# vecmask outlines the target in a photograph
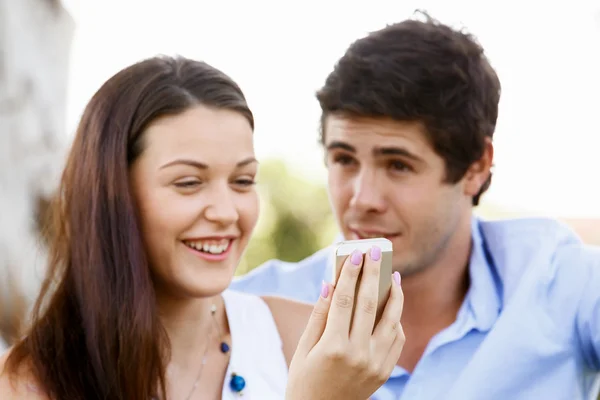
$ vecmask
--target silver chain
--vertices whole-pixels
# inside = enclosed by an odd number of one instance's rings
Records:
[[[205,349],[200,368],[194,383],[188,395],[185,399],[185,400],[189,400],[195,391],[198,385],[205,365],[207,360],[207,356],[211,341],[212,335],[211,335]]]
[[[209,331],[209,339],[205,348],[201,363],[197,376],[191,389],[185,400],[189,400],[194,393],[199,384],[200,379],[202,375],[203,370],[207,360],[208,353],[212,339],[212,334],[213,330],[211,328]],[[211,307],[211,316],[216,324],[214,316],[216,312],[217,308],[214,303]],[[151,400],[158,400],[158,397],[152,397]],[[217,325],[217,329],[219,329],[218,324]]]
[[[189,400],[195,391],[198,386],[203,370],[207,360],[208,351],[210,347],[210,343],[212,342],[212,335],[213,331],[212,328],[209,332],[209,336],[200,367],[196,378],[188,396],[184,400]],[[211,317],[215,323],[218,330],[219,328],[217,323],[216,325],[216,320],[215,316],[216,314],[217,308],[216,304],[211,304]]]

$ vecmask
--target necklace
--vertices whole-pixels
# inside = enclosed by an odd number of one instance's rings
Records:
[[[229,344],[224,340],[222,332],[216,318],[217,307],[216,304],[212,304],[210,309],[212,319],[220,340],[219,341],[219,348],[222,354],[228,354],[231,348]],[[232,372],[229,383],[229,386],[232,391],[240,396],[244,396],[242,392],[246,385],[245,379],[242,376]],[[209,346],[207,343],[200,368],[190,392],[184,400],[189,400],[198,386],[207,358]],[[209,335],[209,344],[212,337],[212,335]]]
[[[189,400],[195,391],[199,383],[205,364],[206,364],[209,347],[212,337],[212,328],[209,332],[208,342],[206,346],[199,370],[195,380],[189,393],[185,400]],[[211,311],[211,317],[216,328],[221,339],[222,337],[215,315],[217,310],[217,305],[212,303],[210,313]],[[225,342],[221,340],[220,344],[220,348],[223,354],[229,351],[229,346]],[[226,349],[224,352],[224,348]]]
[[[243,390],[246,386],[246,382],[244,378],[240,375],[234,372],[232,372],[230,377],[229,386],[232,391],[242,398],[243,394]],[[229,353],[230,349],[230,345],[223,339],[223,335],[221,331],[218,323],[215,316],[217,310],[216,305],[213,304],[211,308],[211,316],[212,314],[214,324],[219,335],[220,341],[220,349],[223,354]]]
[[[195,380],[188,394],[185,398],[185,400],[189,400],[191,398],[199,384],[202,373],[207,361],[213,331],[212,328],[209,332],[209,339],[204,351],[200,367]],[[222,354],[229,354],[231,347],[224,339],[220,327],[216,319],[217,305],[212,303],[210,312],[213,323],[219,336],[219,348]],[[243,390],[246,385],[245,379],[240,375],[234,372],[233,371],[230,377],[229,386],[232,391],[241,397],[243,394]],[[158,400],[158,397],[153,397],[152,400]]]
[[[202,359],[200,368],[199,369],[197,376],[191,389],[188,395],[188,396],[184,399],[189,400],[195,391],[198,385],[201,376],[205,365],[207,360],[208,351],[209,347],[210,340],[209,338],[209,343],[207,343]]]

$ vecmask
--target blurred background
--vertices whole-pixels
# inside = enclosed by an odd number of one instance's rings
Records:
[[[427,10],[437,20],[466,28],[478,37],[500,77],[503,89],[498,126],[494,140],[496,162],[492,186],[475,212],[490,219],[523,216],[550,216],[562,219],[590,243],[600,244],[600,158],[597,153],[600,146],[600,0],[577,0],[546,3],[522,0],[517,8],[507,2],[456,1],[372,1],[368,3],[337,0],[314,3],[292,3],[261,0],[198,2],[174,0],[153,3],[139,0],[0,0],[0,335],[10,342],[36,292],[44,269],[46,254],[39,224],[55,187],[67,150],[86,102],[104,81],[120,69],[143,58],[159,54],[178,54],[205,61],[223,70],[241,85],[256,116],[256,149],[261,162],[259,178],[262,211],[257,230],[238,272],[244,273],[272,257],[295,262],[332,242],[337,233],[327,198],[322,151],[318,144],[319,107],[314,94],[350,43],[370,31],[411,16],[416,8]]]

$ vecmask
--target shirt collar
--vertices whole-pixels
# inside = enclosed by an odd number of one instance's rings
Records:
[[[468,312],[473,319],[474,327],[480,331],[489,331],[498,317],[502,307],[502,283],[498,274],[487,245],[485,238],[482,233],[479,219],[476,217],[472,217],[472,247],[469,265],[469,271],[470,283],[463,307],[459,313]]]

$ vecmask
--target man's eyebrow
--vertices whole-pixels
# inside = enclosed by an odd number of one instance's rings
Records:
[[[374,156],[388,156],[392,155],[401,156],[411,159],[415,161],[423,161],[422,159],[408,150],[401,147],[388,146],[384,147],[376,147],[373,151]]]
[[[350,152],[355,153],[356,151],[355,147],[351,146],[351,145],[341,141],[333,141],[326,146],[327,150],[333,150],[337,149],[344,150]]]
[[[375,157],[386,156],[400,156],[408,158],[415,161],[422,162],[422,159],[405,148],[401,147],[392,146],[388,146],[382,147],[378,146],[373,149],[373,154]],[[351,153],[356,153],[356,148],[350,144],[340,141],[333,141],[327,145],[327,150],[342,150],[347,151]]]

